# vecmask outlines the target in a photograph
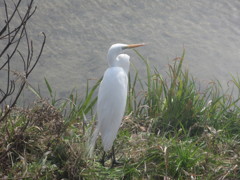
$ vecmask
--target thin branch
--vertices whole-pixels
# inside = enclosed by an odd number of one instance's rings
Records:
[[[0,32],[0,37],[6,30],[8,25],[11,21],[15,14],[22,0],[19,0],[16,6],[15,7],[15,8],[10,18],[9,17],[9,22],[8,20],[5,26],[4,26]],[[7,5],[5,0],[4,0],[5,10],[7,9]]]
[[[44,37],[42,45],[40,51],[36,60],[34,64],[30,70],[30,72],[29,70],[27,74],[26,77],[30,76],[29,75],[35,67],[41,56],[43,51],[44,45],[45,47],[46,40],[46,36],[44,32],[42,32],[42,33]]]
[[[11,61],[17,51],[17,53],[23,63],[23,75],[20,73],[13,73],[19,75],[20,74],[21,78],[21,82],[18,86],[15,97],[12,97],[8,108],[4,112],[2,117],[0,117],[0,122],[4,120],[10,112],[11,110],[16,104],[24,88],[27,83],[27,78],[32,72],[39,60],[42,54],[45,45],[46,39],[46,35],[42,31],[43,39],[40,50],[35,60],[33,57],[34,53],[33,42],[29,39],[26,27],[28,21],[36,11],[37,7],[33,8],[33,4],[34,0],[31,0],[27,7],[27,9],[22,17],[19,8],[19,4],[22,2],[19,0],[16,5],[13,0],[12,1],[15,7],[15,8],[10,17],[8,14],[8,8],[6,0],[4,0],[5,9],[6,17],[6,23],[4,27],[0,32],[0,40],[4,40],[7,39],[7,43],[3,49],[0,53],[0,58],[5,54],[10,47],[12,47],[11,53],[7,54],[7,59],[3,63],[0,68],[0,70],[7,70],[7,74],[6,85],[7,85],[6,90],[0,89],[1,98],[0,100],[0,104],[2,103],[15,92],[16,88],[16,83],[17,79],[11,81],[11,76],[10,72],[12,72],[11,67]],[[20,19],[20,23],[14,30],[12,30],[10,25],[11,21],[16,14],[16,11]],[[26,57],[23,55],[25,54],[17,49],[22,45],[23,37],[27,44],[27,48]]]

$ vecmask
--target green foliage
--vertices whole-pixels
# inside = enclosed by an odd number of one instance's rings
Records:
[[[168,132],[174,132],[181,128],[186,129],[190,129],[191,127],[199,124],[204,125],[210,125],[219,128],[224,128],[229,131],[229,133],[238,131],[239,127],[239,108],[238,104],[240,99],[239,97],[233,100],[233,95],[222,92],[222,88],[220,82],[209,82],[209,86],[204,89],[200,89],[194,79],[189,75],[188,70],[184,70],[182,69],[185,51],[182,56],[174,60],[173,65],[169,65],[169,68],[167,72],[167,76],[164,79],[156,68],[151,72],[149,62],[136,51],[140,59],[145,63],[147,75],[146,90],[141,79],[138,78],[138,72],[136,72],[134,79],[134,83],[130,85],[128,104],[128,109],[132,110],[135,116],[141,117],[149,119],[153,119],[152,131],[156,133],[161,132],[165,133]],[[233,77],[233,81],[237,88],[239,87],[239,79]],[[141,90],[137,89],[137,83],[140,83]]]
[[[88,80],[85,95],[81,100],[76,92],[72,91],[68,97],[57,99],[55,91],[50,82],[45,78],[46,87],[49,93],[48,99],[44,99],[39,90],[29,87],[39,100],[27,109],[17,108],[13,109],[4,122],[0,124],[0,178],[25,179],[227,179],[240,179],[240,137],[240,123],[239,94],[234,99],[232,94],[228,95],[228,91],[223,92],[221,85],[218,81],[209,83],[207,87],[203,89],[199,88],[196,80],[189,75],[188,71],[183,69],[184,53],[181,58],[177,58],[169,66],[166,76],[162,76],[156,68],[151,68],[147,60],[135,51],[146,66],[147,77],[145,82],[139,78],[138,70],[133,74],[129,74],[129,91],[126,111],[126,115],[115,142],[116,156],[123,164],[114,168],[110,168],[110,159],[106,163],[106,168],[97,162],[101,157],[102,149],[99,138],[97,142],[94,158],[88,158],[86,145],[89,141],[94,124],[94,107],[97,101],[96,92],[101,79],[91,86]],[[233,77],[234,88],[239,91],[240,82],[238,77]],[[4,109],[0,114],[4,116]]]

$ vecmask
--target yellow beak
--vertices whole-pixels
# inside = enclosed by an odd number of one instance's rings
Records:
[[[140,44],[130,44],[125,47],[128,48],[134,48],[146,45],[143,43]]]

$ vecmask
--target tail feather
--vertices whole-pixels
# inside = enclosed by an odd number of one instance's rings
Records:
[[[89,147],[88,146],[89,150],[88,148],[89,156],[92,157],[93,156],[94,148],[95,148],[95,144],[99,134],[99,128],[97,127],[94,131],[92,136],[90,140]]]

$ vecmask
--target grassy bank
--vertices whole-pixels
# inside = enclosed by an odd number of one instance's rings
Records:
[[[14,179],[117,179],[240,179],[240,109],[238,105],[240,96],[234,98],[229,94],[223,92],[220,83],[211,81],[205,89],[199,89],[198,85],[189,73],[181,67],[185,56],[178,58],[170,65],[166,76],[162,77],[156,68],[151,68],[146,59],[136,52],[146,66],[147,80],[143,81],[139,79],[138,72],[131,71],[126,113],[115,144],[117,158],[124,164],[114,168],[110,168],[110,160],[106,162],[106,167],[101,166],[98,162],[102,154],[102,149],[100,139],[97,143],[93,159],[87,156],[86,145],[93,129],[95,117],[94,108],[97,99],[94,95],[100,81],[87,89],[84,98],[80,99],[77,94],[71,93],[67,99],[56,99],[50,84],[46,81],[49,93],[49,99],[44,99],[38,92],[33,90],[39,99],[27,109],[16,107],[0,126],[0,178]],[[236,89],[240,90],[240,79],[233,77],[232,81]],[[0,111],[1,115],[5,113]]]

